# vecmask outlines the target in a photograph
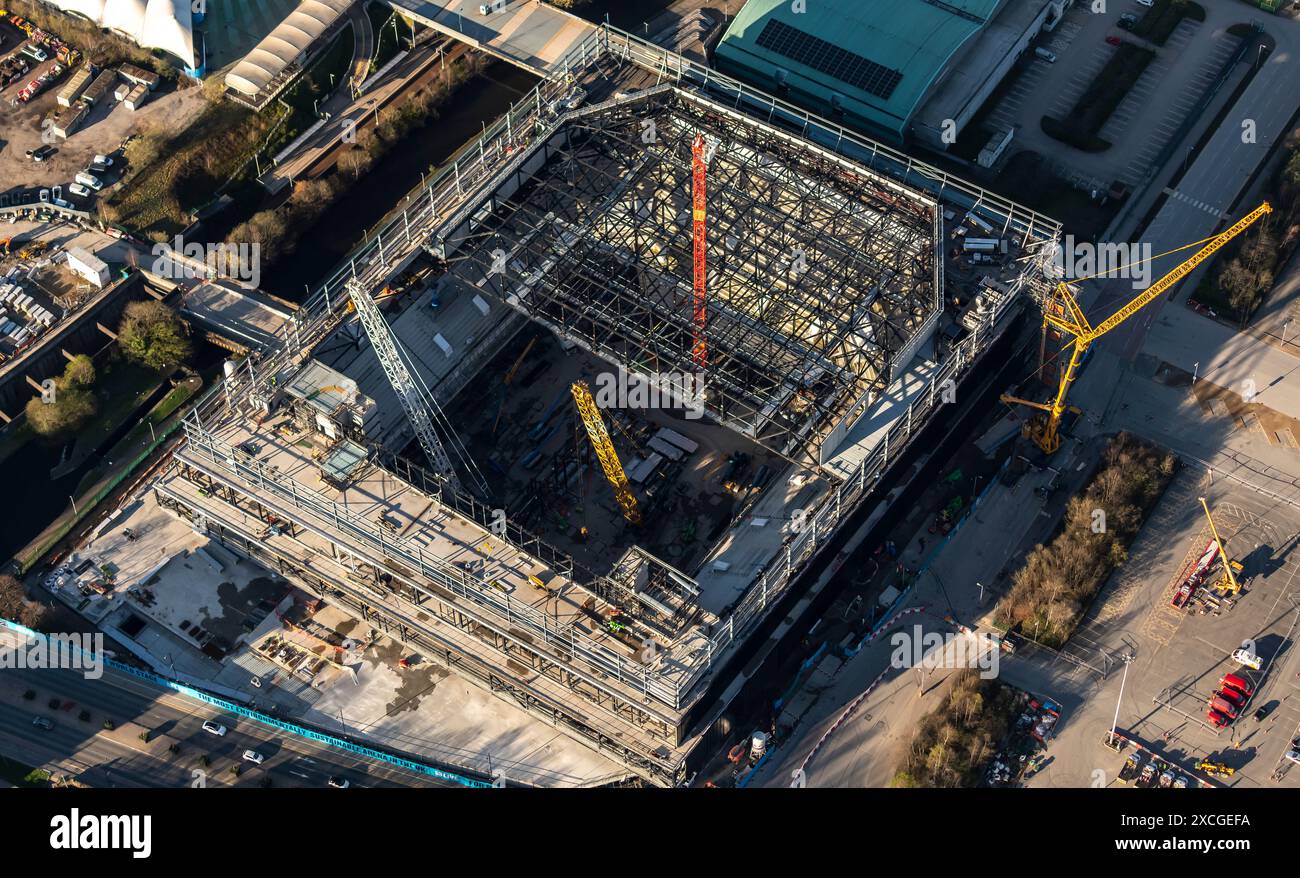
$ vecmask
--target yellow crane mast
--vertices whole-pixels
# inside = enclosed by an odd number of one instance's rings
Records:
[[[1058,283],[1049,299],[1044,305],[1044,323],[1074,338],[1067,367],[1060,373],[1057,394],[1051,403],[1038,403],[1003,393],[1001,400],[1006,403],[1016,403],[1038,409],[1043,413],[1025,422],[1023,434],[1047,454],[1053,454],[1060,446],[1059,425],[1066,408],[1065,398],[1076,377],[1083,358],[1090,346],[1102,336],[1121,324],[1184,278],[1203,262],[1264,215],[1271,212],[1271,206],[1266,201],[1226,230],[1210,239],[1199,251],[1166,274],[1096,327],[1089,323],[1065,281]]]
[[[1218,534],[1205,498],[1201,496],[1199,500],[1205,512],[1213,538],[1218,548],[1219,558],[1224,570],[1224,575],[1212,588],[1219,591],[1225,596],[1230,595],[1234,596],[1240,592],[1241,587],[1235,576],[1235,572],[1241,572],[1244,568],[1242,564],[1229,559],[1224,545]]]
[[[642,521],[639,509],[627,478],[595,401],[587,384],[581,380],[573,383],[571,388],[575,403],[597,457],[607,479],[613,488],[616,500],[628,522],[639,525]]]

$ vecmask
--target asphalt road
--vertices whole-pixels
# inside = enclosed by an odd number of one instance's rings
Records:
[[[95,786],[164,787],[194,786],[196,769],[206,772],[206,786],[260,786],[268,775],[276,787],[326,787],[329,776],[342,776],[358,787],[445,787],[454,785],[384,763],[377,762],[240,717],[224,714],[204,704],[106,667],[102,679],[90,680],[71,670],[7,670],[0,696],[0,754],[34,766],[65,766],[69,774],[87,770],[85,781]],[[173,756],[162,746],[111,738],[100,730],[106,718],[121,727],[131,721],[178,742],[181,751]],[[202,730],[203,721],[214,718],[230,730],[220,738]],[[266,756],[260,767],[242,760],[241,755],[248,748]],[[76,703],[70,710],[53,710],[48,706],[51,696]],[[48,732],[32,725],[34,716],[48,716],[56,725]],[[21,700],[21,691],[31,687],[38,695],[31,701]],[[92,712],[89,723],[77,719],[82,708]],[[201,753],[209,756],[210,766],[202,767],[197,759]],[[229,772],[233,764],[243,769],[237,778]]]

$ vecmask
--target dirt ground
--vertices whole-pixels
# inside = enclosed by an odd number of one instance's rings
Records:
[[[59,151],[42,163],[36,163],[26,157],[26,151],[41,146],[41,120],[58,108],[56,96],[73,74],[70,70],[29,104],[11,107],[9,103],[24,86],[53,65],[52,59],[35,67],[0,93],[0,190],[70,184],[77,173],[85,169],[94,155],[113,153],[128,136],[153,124],[165,124],[170,131],[179,130],[189,124],[204,107],[203,89],[189,88],[159,95],[138,111],[132,112],[109,97],[93,110],[79,129],[65,141],[57,139],[52,145]],[[7,37],[0,49],[0,56],[6,56],[20,46]]]

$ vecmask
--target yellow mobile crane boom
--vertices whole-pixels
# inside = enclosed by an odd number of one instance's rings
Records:
[[[1189,274],[1199,265],[1264,215],[1271,212],[1271,206],[1265,202],[1230,227],[1212,238],[1194,255],[1174,268],[1101,323],[1094,327],[1087,320],[1065,281],[1058,283],[1053,293],[1054,301],[1044,306],[1044,322],[1073,337],[1070,359],[1065,369],[1061,371],[1057,393],[1052,403],[1037,403],[1006,394],[1001,396],[1002,402],[1022,404],[1041,410],[1044,414],[1031,419],[1024,424],[1024,434],[1048,455],[1054,453],[1060,446],[1059,424],[1066,409],[1065,399],[1087,350],[1096,340],[1121,324]]]
[[[1225,595],[1237,595],[1240,591],[1241,587],[1235,576],[1234,571],[1239,572],[1244,569],[1243,565],[1228,558],[1225,547],[1218,533],[1206,501],[1204,497],[1200,497],[1199,500],[1205,512],[1213,538],[1217,546],[1220,560],[1223,566],[1225,575],[1213,587]]]
[[[618,505],[629,522],[640,525],[641,517],[638,506],[623,468],[615,450],[596,403],[586,382],[573,382],[571,389],[575,403],[605,475],[613,488]]]

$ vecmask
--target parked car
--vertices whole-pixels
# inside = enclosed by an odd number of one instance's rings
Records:
[[[1260,670],[1262,665],[1262,659],[1248,648],[1243,647],[1236,650],[1232,653],[1232,659],[1239,664],[1254,670]]]
[[[261,765],[264,761],[264,756],[256,751],[250,749],[243,752],[242,757],[245,761],[251,762],[257,765]]]
[[[1253,693],[1254,689],[1253,685],[1246,679],[1239,675],[1230,673],[1223,676],[1220,682],[1220,687],[1232,687],[1248,697]]]
[[[1044,48],[1038,47],[1034,51],[1036,57],[1049,63],[1054,63],[1057,59],[1056,55],[1050,51]]]
[[[32,725],[34,726],[48,731],[54,729],[54,723],[48,717],[40,717],[38,716],[33,719]]]
[[[92,158],[91,164],[107,168],[113,166],[114,160],[110,156],[98,154]]]
[[[1210,707],[1222,714],[1230,720],[1235,720],[1238,713],[1236,707],[1230,702],[1216,694],[1209,702]]]
[[[1229,725],[1229,719],[1217,710],[1210,708],[1206,714],[1206,719],[1216,728],[1222,729]]]
[[[79,183],[74,183],[69,186],[69,191],[71,194],[80,198],[87,198],[91,196],[91,191],[87,188]]]
[[[1291,762],[1300,763],[1300,749],[1292,749],[1285,754],[1285,758]]]
[[[44,161],[51,156],[57,151],[54,147],[48,145],[44,145],[31,152],[31,157],[33,161],[39,163]]]
[[[1271,702],[1262,706],[1255,711],[1254,718],[1257,722],[1260,722],[1270,714],[1274,706],[1272,702]]]
[[[1137,0],[1138,4],[1142,6],[1150,8],[1154,6],[1155,0]]]
[[[202,725],[203,730],[219,737],[223,736],[227,733],[228,729],[223,725],[214,721],[209,720],[204,722]]]
[[[1115,46],[1119,46],[1122,41],[1118,36],[1110,35],[1105,38],[1105,42],[1110,45]]]
[[[1225,687],[1215,693],[1216,697],[1222,698],[1238,708],[1244,706],[1245,698],[1240,692],[1230,687]]]
[[[350,787],[350,781],[345,778],[335,776],[331,776],[328,781],[328,786],[335,788],[341,788],[345,789]]]

